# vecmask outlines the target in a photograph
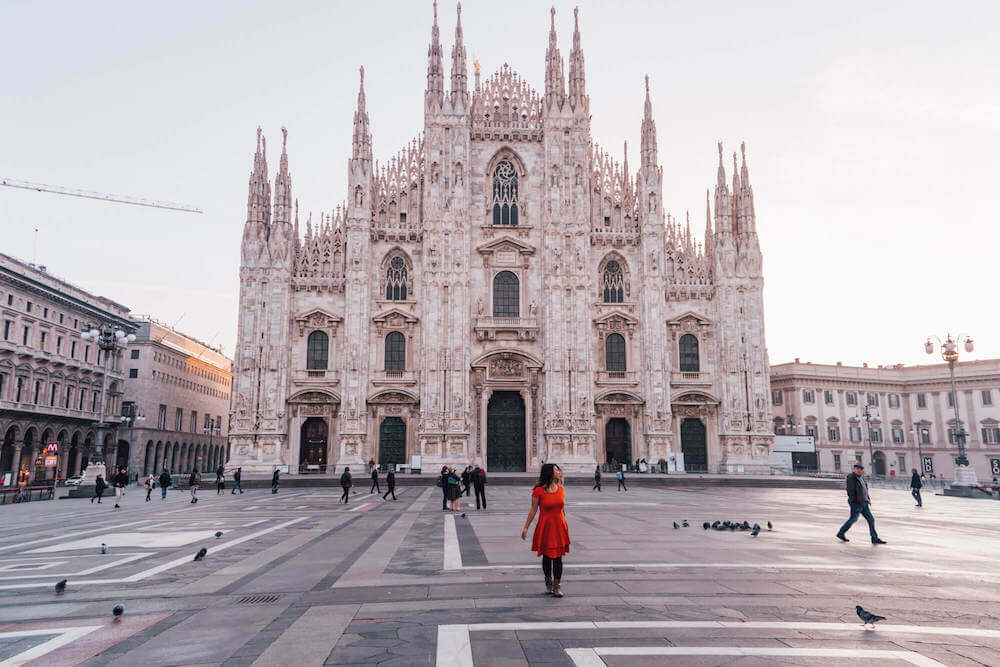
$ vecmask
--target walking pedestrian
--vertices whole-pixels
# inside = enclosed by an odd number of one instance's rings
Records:
[[[471,466],[466,466],[466,467],[461,474],[461,480],[463,488],[464,496],[470,496],[471,476]]]
[[[624,470],[621,469],[616,473],[616,477],[618,484],[617,492],[621,492],[623,488],[627,494],[627,490],[626,481]]]
[[[194,504],[198,502],[197,493],[201,479],[200,473],[195,469],[193,469],[189,477],[189,485],[191,496],[190,504]]]
[[[273,473],[271,483],[272,494],[277,494],[280,480],[280,474],[278,469],[276,468]]]
[[[459,511],[459,500],[462,495],[460,475],[456,472],[456,468],[450,467],[447,482],[448,495],[451,511]]]
[[[857,520],[859,515],[864,516],[868,524],[872,544],[885,544],[886,542],[879,537],[876,531],[873,515],[870,510],[871,501],[867,485],[863,477],[864,468],[862,464],[854,463],[852,473],[847,476],[846,487],[850,509],[850,516],[837,533],[837,538],[845,542],[849,541],[845,534]]]
[[[383,497],[384,500],[387,500],[387,496],[392,493],[393,500],[397,500],[394,492],[395,484],[395,474],[391,466],[386,475],[387,490]]]
[[[349,492],[353,485],[353,479],[349,467],[345,467],[340,479],[340,483],[343,492],[340,501],[347,505],[349,499]]]
[[[602,492],[601,485],[601,475],[600,466],[595,466],[594,479],[594,485],[592,489],[593,490],[595,489]]]
[[[95,482],[95,495],[91,499],[92,504],[96,498],[99,505],[101,503],[101,499],[106,488],[107,488],[107,484],[104,479],[102,475],[97,475]]]
[[[486,496],[485,492],[486,478],[486,472],[477,464],[473,470],[471,476],[475,493],[477,511],[480,510],[480,500],[484,511],[486,508]]]
[[[449,473],[448,466],[443,466],[439,477],[436,484],[442,489],[442,510],[447,512],[448,508],[449,497],[448,486],[448,477]]]
[[[532,502],[528,517],[521,534],[521,539],[526,540],[528,530],[537,513],[539,518],[534,531],[531,548],[542,559],[542,567],[545,580],[546,592],[562,599],[561,580],[563,568],[562,557],[569,552],[570,541],[565,511],[565,496],[562,470],[556,465],[548,462],[542,466],[539,477],[532,491]]]
[[[149,474],[144,482],[144,486],[146,490],[146,497],[145,499],[148,503],[151,499],[151,493],[155,484],[154,479],[152,474]]]
[[[238,489],[241,495],[243,492],[241,485],[241,467],[238,467],[236,471],[233,474],[233,478],[234,486],[233,484],[232,494],[235,494]]]
[[[378,465],[372,465],[371,469],[371,473],[372,485],[369,494],[377,492],[381,493],[379,482],[378,473]]]
[[[166,500],[167,490],[172,482],[172,476],[168,470],[164,469],[159,476],[159,483],[161,491],[161,500]]]
[[[217,495],[220,495],[224,493],[225,486],[224,469],[221,464],[217,469],[216,473],[216,477]]]
[[[910,484],[911,494],[916,501],[916,507],[922,507],[922,500],[921,495],[922,481],[916,468],[913,468]]]
[[[125,488],[128,484],[129,480],[128,474],[124,468],[119,468],[112,480],[115,492],[115,509],[120,508],[120,504]]]

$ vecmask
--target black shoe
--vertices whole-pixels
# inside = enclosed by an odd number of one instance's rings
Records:
[[[844,542],[849,542],[849,540],[843,533],[839,533],[835,536],[839,539]]]
[[[875,545],[882,544],[886,544],[886,541],[885,541],[880,538],[876,538],[872,540],[872,544]]]

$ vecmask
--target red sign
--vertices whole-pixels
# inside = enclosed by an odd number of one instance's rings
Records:
[[[57,464],[57,456],[47,455],[44,460],[45,467],[55,467]]]
[[[58,453],[59,446],[59,442],[51,442],[46,444],[45,451],[44,449],[45,454],[54,455]]]

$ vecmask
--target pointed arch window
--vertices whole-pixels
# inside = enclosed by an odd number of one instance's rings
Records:
[[[407,298],[407,269],[405,261],[399,256],[395,256],[390,261],[387,269],[385,290],[386,300],[397,301],[405,301]]]
[[[397,331],[389,333],[386,337],[385,342],[385,371],[405,371],[405,338],[403,334]]]
[[[681,372],[699,372],[700,368],[699,357],[699,346],[698,339],[692,334],[685,334],[679,338],[679,364]]]
[[[624,300],[624,277],[622,267],[618,261],[612,260],[607,262],[602,275],[602,283],[603,301],[606,303],[622,303]]]
[[[519,318],[519,281],[516,275],[509,271],[502,271],[496,275],[493,281],[493,317]]]
[[[495,168],[493,178],[493,225],[518,226],[518,178],[516,170],[512,162],[505,158]]]
[[[321,331],[314,331],[309,334],[307,341],[307,370],[325,370],[328,366],[328,338],[327,334]]]
[[[616,333],[612,333],[606,337],[606,356],[605,354],[606,370],[609,372],[626,372],[626,354],[625,341],[622,335]]]

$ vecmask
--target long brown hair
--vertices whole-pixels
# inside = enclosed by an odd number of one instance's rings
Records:
[[[553,463],[546,463],[542,465],[538,479],[533,488],[543,487],[541,488],[546,488],[555,480],[555,470],[559,468],[559,466]]]

